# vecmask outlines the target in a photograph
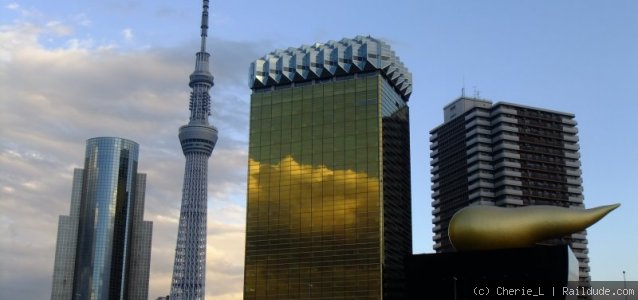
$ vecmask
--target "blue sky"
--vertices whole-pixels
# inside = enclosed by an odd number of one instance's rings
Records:
[[[218,299],[240,299],[243,270],[243,245],[248,99],[248,63],[272,50],[366,34],[386,40],[413,74],[414,84],[410,104],[411,110],[414,252],[432,252],[428,131],[442,122],[442,107],[460,96],[461,90],[495,102],[504,101],[574,113],[578,122],[586,207],[620,202],[622,206],[590,229],[588,237],[593,280],[622,280],[622,269],[627,271],[627,280],[638,280],[637,237],[633,230],[638,227],[636,192],[638,160],[635,114],[638,110],[634,89],[638,81],[638,3],[634,1],[545,1],[376,1],[237,1],[211,2],[210,49],[215,80],[212,123],[220,128],[220,141],[210,162],[208,296]],[[199,33],[200,1],[0,1],[0,266],[0,299],[24,293],[36,299],[49,297],[58,216],[69,212],[72,168],[82,166],[85,139],[108,134],[130,138],[141,143],[140,171],[148,173],[146,220],[155,221],[150,298],[168,293],[184,160],[177,141],[177,128],[187,121],[188,75],[192,71]]]

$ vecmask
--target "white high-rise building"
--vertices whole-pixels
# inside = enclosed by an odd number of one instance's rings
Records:
[[[577,128],[574,114],[504,102],[495,103],[475,98],[462,97],[444,107],[444,123],[430,131],[434,249],[437,253],[455,251],[448,237],[448,224],[455,212],[464,207],[474,204],[514,207],[533,205],[547,205],[584,208]],[[579,261],[580,282],[589,282],[589,263],[586,234],[584,230],[558,240],[547,241],[548,245],[568,243]]]

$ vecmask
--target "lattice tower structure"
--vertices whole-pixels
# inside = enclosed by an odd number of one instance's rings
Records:
[[[205,298],[206,249],[207,219],[207,163],[217,141],[217,129],[208,123],[208,118],[211,114],[210,96],[209,91],[214,86],[213,77],[209,70],[209,62],[210,54],[206,52],[206,41],[208,25],[208,14],[209,0],[204,0],[201,24],[201,46],[200,51],[196,53],[196,64],[194,72],[190,76],[189,86],[192,90],[190,97],[190,123],[179,128],[179,140],[186,159],[184,177],[179,225],[171,286],[170,299],[192,300]]]

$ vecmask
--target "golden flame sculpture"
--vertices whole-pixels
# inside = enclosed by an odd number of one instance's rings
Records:
[[[454,247],[459,251],[528,247],[545,240],[562,237],[583,230],[597,222],[610,212],[620,206],[620,204],[614,204],[588,209],[569,208],[541,205],[512,208],[478,205],[466,207],[458,211],[451,219],[448,230],[449,237]]]

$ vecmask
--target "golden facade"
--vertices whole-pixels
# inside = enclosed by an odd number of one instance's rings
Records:
[[[277,89],[255,90],[251,98],[249,169],[246,239],[245,299],[372,299],[391,298],[390,291],[401,290],[403,256],[411,253],[411,233],[408,112],[407,103],[400,97],[379,71],[359,75]]]

